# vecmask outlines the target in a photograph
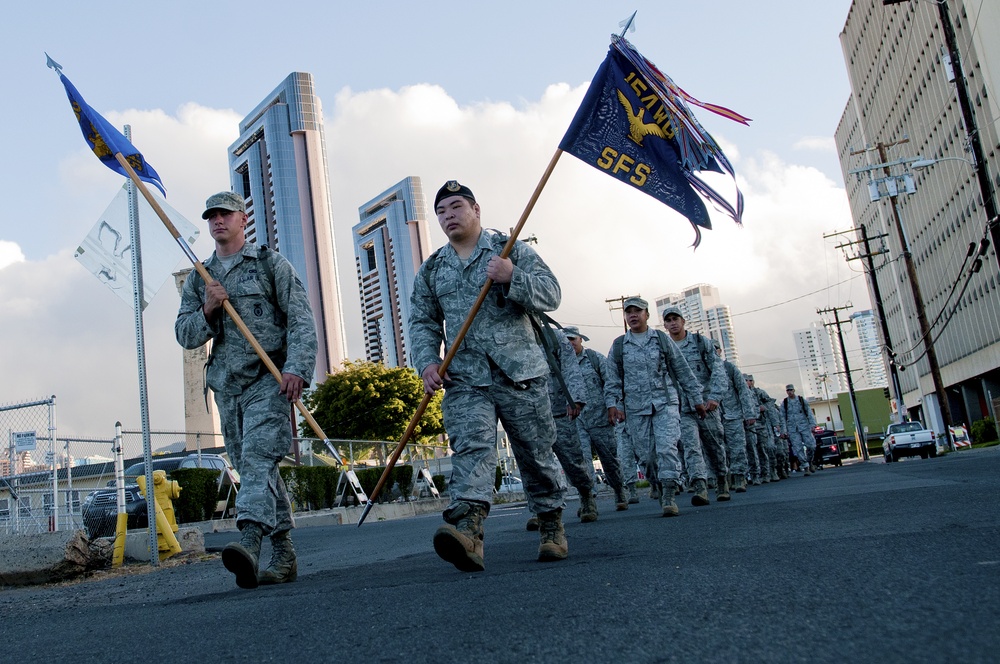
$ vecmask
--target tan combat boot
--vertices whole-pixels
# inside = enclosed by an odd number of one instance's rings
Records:
[[[598,511],[596,499],[591,491],[580,491],[580,507],[578,513],[582,523],[590,523],[598,520]]]
[[[629,496],[628,488],[624,485],[615,491],[616,511],[624,511],[628,510]]]
[[[732,490],[736,493],[745,493],[747,490],[747,483],[745,474],[740,473],[738,474],[731,474],[731,484]],[[758,485],[760,482],[758,479]]]
[[[484,571],[483,552],[484,529],[483,522],[486,517],[486,508],[477,503],[459,502],[455,507],[445,510],[443,517],[447,523],[436,531],[433,540],[434,549],[442,559],[453,564],[459,570],[465,572]]]
[[[729,489],[728,475],[718,475],[717,477],[716,498],[717,502],[729,501],[731,497]]]
[[[241,541],[228,544],[222,551],[222,558],[225,568],[235,575],[238,587],[246,589],[253,589],[258,587],[258,564],[263,530],[259,523],[253,522],[245,522],[240,525]]]
[[[660,504],[662,511],[662,516],[669,517],[678,516],[680,513],[674,498],[677,492],[678,487],[672,482],[663,483],[662,494],[660,500]]]
[[[540,543],[538,551],[538,561],[552,561],[565,559],[568,554],[568,546],[561,517],[562,510],[558,509],[538,514],[540,527]]]
[[[702,478],[695,480],[693,485],[695,492],[691,500],[692,506],[706,506],[710,504],[706,479]]]
[[[268,567],[258,573],[258,581],[260,585],[269,585],[292,582],[297,579],[297,560],[289,531],[284,531],[270,536],[272,553]]]

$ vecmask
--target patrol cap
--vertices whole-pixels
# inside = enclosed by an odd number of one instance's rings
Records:
[[[206,202],[206,209],[202,215],[202,219],[208,219],[210,212],[214,209],[221,209],[231,211],[246,212],[244,198],[237,193],[230,191],[224,191],[211,195]]]
[[[669,314],[675,314],[683,320],[684,317],[680,309],[677,305],[669,305],[664,309],[662,317],[665,319]]]
[[[790,390],[792,391],[796,390],[793,384],[787,384],[785,388],[787,392],[788,391]]]
[[[440,200],[453,196],[461,196],[473,203],[477,203],[472,191],[466,186],[461,184],[455,180],[448,180],[437,192],[434,202],[435,210]]]
[[[623,309],[627,309],[630,307],[636,307],[642,309],[648,310],[648,302],[644,299],[638,296],[634,296],[625,299],[623,303]]]
[[[577,337],[582,339],[585,341],[589,341],[589,337],[582,334],[577,326],[567,326],[562,329],[568,338],[572,338]]]
[[[754,379],[753,375],[744,373],[743,375],[744,379],[745,380],[749,381],[753,381]]]

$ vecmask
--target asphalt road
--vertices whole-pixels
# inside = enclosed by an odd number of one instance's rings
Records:
[[[148,565],[74,584],[0,591],[0,630],[4,661],[108,662],[121,660],[307,662],[748,662],[752,661],[995,662],[1000,656],[1000,518],[1000,447],[885,465],[880,459],[757,487],[726,502],[695,509],[682,497],[680,518],[664,519],[650,499],[617,514],[608,495],[599,500],[600,519],[591,525],[568,519],[569,559],[554,563],[536,563],[537,535],[524,531],[524,505],[495,507],[486,523],[486,572],[465,575],[437,558],[430,545],[439,515],[345,526],[302,528],[295,533],[301,568],[298,583],[240,591],[215,555],[150,571]],[[209,547],[224,545],[231,533],[209,536]]]

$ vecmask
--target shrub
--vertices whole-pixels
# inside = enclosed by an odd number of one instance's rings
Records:
[[[431,477],[438,491],[443,496],[447,488],[447,482],[446,477],[442,474],[436,474]]]
[[[337,468],[325,466],[289,466],[278,468],[297,510],[303,511],[324,509],[334,507],[337,496],[337,489],[340,473]]]
[[[211,519],[214,514],[217,503],[219,499],[218,490],[220,471],[208,468],[179,468],[172,471],[171,479],[176,480],[181,488],[179,498],[172,500],[177,523],[192,523]]]
[[[495,467],[495,491],[499,491],[501,486],[502,480],[503,475],[500,466]]]
[[[994,421],[990,418],[986,418],[975,422],[971,426],[971,434],[974,444],[980,444],[997,440],[997,431]]]

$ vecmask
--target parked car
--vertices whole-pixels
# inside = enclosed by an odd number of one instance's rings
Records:
[[[836,433],[823,427],[816,427],[813,431],[815,443],[814,465],[818,467],[825,465],[842,466],[842,461],[840,447]]]
[[[108,488],[95,490],[89,493],[80,508],[83,524],[90,538],[114,536],[117,522],[117,491],[114,479],[107,483]],[[169,474],[179,468],[212,468],[220,471],[218,483],[220,509],[215,514],[225,510],[225,502],[233,485],[239,483],[239,476],[225,458],[214,454],[191,454],[187,456],[153,458],[153,470],[164,470]],[[148,527],[148,514],[146,501],[139,489],[136,478],[145,474],[145,464],[141,462],[129,466],[124,470],[125,488],[125,506],[128,516],[127,529],[139,529]]]
[[[882,444],[884,457],[887,463],[895,462],[904,457],[911,456],[919,456],[925,459],[937,456],[937,445],[934,432],[926,428],[918,421],[889,424]]]
[[[524,492],[523,483],[519,478],[512,476],[505,476],[501,478],[500,488],[496,491],[499,493],[507,493]]]

